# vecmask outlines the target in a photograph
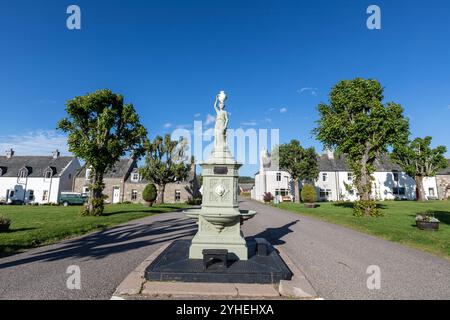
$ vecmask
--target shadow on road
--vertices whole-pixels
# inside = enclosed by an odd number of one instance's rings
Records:
[[[286,235],[293,232],[294,231],[289,228],[297,223],[301,220],[295,220],[283,226],[276,228],[268,228],[254,236],[252,237],[259,238],[264,238],[269,241],[272,245],[279,245],[287,243],[281,239]]]
[[[0,263],[0,269],[6,268],[39,261],[55,261],[68,258],[87,259],[101,259],[109,255],[118,254],[143,247],[173,240],[181,238],[193,236],[197,229],[196,225],[193,221],[179,218],[175,218],[162,221],[158,221],[148,224],[141,224],[137,223],[124,226],[118,226],[58,244],[51,249],[40,252],[34,254],[30,253],[25,258],[3,263]]]

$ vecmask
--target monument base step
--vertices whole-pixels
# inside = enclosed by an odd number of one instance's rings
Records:
[[[250,239],[247,243],[249,251],[249,259],[244,261],[242,260],[235,261],[229,260],[226,269],[220,268],[213,265],[204,270],[202,259],[189,259],[189,248],[192,243],[188,240],[179,240],[175,241],[160,254],[145,270],[145,278],[150,281],[157,281],[200,282],[223,283],[245,283],[268,284],[277,284],[282,280],[290,280],[292,277],[292,273],[280,256],[277,251],[270,246],[266,255],[260,255],[256,254],[256,243],[254,239]]]

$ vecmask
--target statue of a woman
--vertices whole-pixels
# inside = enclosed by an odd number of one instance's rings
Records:
[[[227,97],[224,91],[221,91],[217,96],[214,104],[214,108],[217,114],[215,125],[215,148],[226,148],[226,135],[228,123],[228,113],[224,110]]]

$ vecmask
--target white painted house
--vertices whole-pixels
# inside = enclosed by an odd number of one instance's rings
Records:
[[[60,156],[58,149],[50,156],[16,156],[13,149],[6,151],[6,156],[0,156],[0,201],[8,203],[8,202],[17,201],[25,203],[36,203],[40,204],[53,203],[57,203],[60,193],[66,191],[71,191],[74,177],[80,168],[80,162],[74,157]]]
[[[353,174],[349,169],[346,161],[345,156],[336,157],[330,150],[318,158],[319,176],[314,182],[316,188],[319,201],[354,201],[358,199],[359,195],[353,184]],[[373,175],[372,195],[374,199],[381,200],[392,200],[397,199],[416,200],[416,185],[414,179],[402,172],[400,167],[389,160],[387,155],[376,161],[375,166],[376,170]],[[264,151],[261,157],[261,161],[260,171],[255,174],[255,186],[252,191],[252,198],[256,200],[262,201],[264,192],[271,192],[274,196],[283,192],[291,197],[292,183],[290,176],[287,172],[271,166],[270,156]],[[436,177],[424,178],[424,187],[426,196],[431,199],[437,198],[438,192]],[[289,188],[285,192],[283,188]]]

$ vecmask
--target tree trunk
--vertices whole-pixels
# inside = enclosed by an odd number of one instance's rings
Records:
[[[360,162],[360,170],[361,170],[359,179],[357,179],[356,184],[357,189],[359,193],[361,204],[363,204],[364,210],[364,216],[372,216],[372,209],[370,205],[368,205],[372,199],[371,195],[372,193],[372,180],[369,172],[367,166],[368,157],[367,152],[363,157]]]
[[[86,214],[91,215],[100,216],[103,212],[103,191],[104,187],[103,182],[103,174],[95,172],[93,175],[92,182],[90,188],[90,195],[88,203],[86,209]]]
[[[295,203],[300,203],[300,199],[299,184],[299,180],[300,179],[296,178],[294,180],[294,193]]]
[[[158,191],[158,195],[156,203],[159,204],[164,204],[164,200],[165,186],[167,185],[163,184],[165,185],[159,185]]]
[[[423,176],[416,176],[415,178],[417,193],[417,201],[425,201],[427,200],[425,196],[424,188],[423,183]]]

